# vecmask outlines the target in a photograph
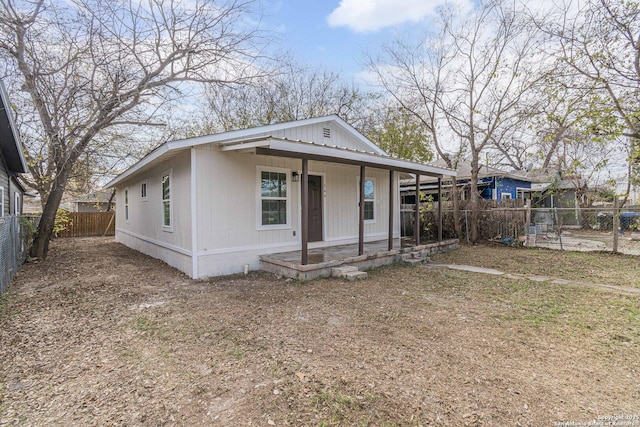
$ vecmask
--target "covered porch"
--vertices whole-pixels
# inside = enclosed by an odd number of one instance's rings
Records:
[[[299,239],[300,249],[282,254],[267,254],[260,257],[261,267],[267,269],[269,265],[294,266],[295,277],[299,277],[301,271],[321,270],[330,265],[361,263],[367,260],[370,267],[379,263],[395,262],[400,254],[423,249],[420,240],[420,218],[419,203],[415,207],[414,233],[412,242],[406,249],[400,239],[400,204],[399,181],[400,176],[414,176],[418,184],[422,175],[436,180],[438,191],[442,192],[442,181],[444,176],[456,175],[455,171],[445,168],[401,159],[378,152],[367,151],[271,136],[263,136],[250,139],[226,141],[219,144],[221,151],[253,155],[300,160],[300,171],[292,171],[292,182],[298,182],[299,210]],[[352,244],[336,243],[332,246],[331,239],[323,240],[311,225],[314,206],[322,206],[323,202],[317,199],[318,188],[311,188],[311,179],[314,174],[310,168],[312,162],[317,170],[319,164],[330,164],[354,167],[358,178],[353,184],[343,185],[342,190],[358,196],[352,199],[341,197],[342,206],[337,216],[331,217],[332,221],[344,222],[351,212],[357,213],[358,220],[353,222],[348,233],[357,243]],[[367,197],[367,192],[373,193],[373,184],[367,189],[365,183],[373,180],[368,178],[368,170],[376,170],[379,181],[387,181],[382,187],[386,190],[374,198],[377,202],[371,201],[371,196]],[[365,234],[365,224],[371,224],[373,209],[380,209],[383,222],[377,221],[377,235]],[[443,242],[440,224],[436,247]],[[416,186],[416,198],[420,198],[420,189]],[[443,216],[440,208],[438,217],[441,224]],[[386,233],[386,239],[381,240]]]
[[[416,245],[414,239],[393,239],[393,247],[389,249],[387,240],[383,240],[364,243],[364,252],[359,254],[359,244],[351,244],[309,249],[307,256],[307,265],[300,262],[302,254],[301,250],[263,255],[260,258],[262,269],[282,276],[294,278],[300,280],[310,280],[320,277],[327,277],[331,275],[333,267],[354,266],[361,270],[377,267],[403,261],[407,257],[411,258],[415,256],[426,257],[434,253],[451,250],[458,248],[460,242],[456,239],[444,240],[420,245]]]

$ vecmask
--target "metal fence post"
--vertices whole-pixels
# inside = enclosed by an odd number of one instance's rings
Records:
[[[618,239],[619,217],[620,214],[618,206],[618,199],[616,195],[614,198],[612,225],[613,239],[613,253],[618,253]]]

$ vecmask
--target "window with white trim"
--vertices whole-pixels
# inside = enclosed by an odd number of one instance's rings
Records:
[[[5,200],[4,187],[0,187],[0,217],[4,216],[5,206]]]
[[[171,197],[171,173],[169,172],[162,175],[162,207],[163,223],[163,227],[168,228],[172,227],[172,220]]]
[[[21,197],[20,193],[16,192],[14,194],[14,205],[13,214],[15,215],[19,215],[21,214],[20,209],[20,203]]]
[[[145,181],[144,180],[141,184],[141,197],[142,201],[146,201],[147,199],[147,182]]]
[[[504,192],[502,193],[501,194],[501,200],[510,200],[512,199],[512,195],[513,194]]]
[[[287,171],[279,170],[259,170],[259,210],[260,220],[259,225],[263,227],[280,227],[289,225],[289,193],[288,188],[289,180]]]
[[[129,222],[129,190],[130,189],[126,188],[124,190],[124,207],[125,217],[125,221]]]
[[[375,221],[375,181],[372,179],[365,179],[364,186],[364,217],[365,221]]]

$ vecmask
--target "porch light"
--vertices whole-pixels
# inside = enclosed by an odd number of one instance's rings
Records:
[[[295,182],[299,182],[299,175],[297,171],[293,171],[292,174],[292,181]]]

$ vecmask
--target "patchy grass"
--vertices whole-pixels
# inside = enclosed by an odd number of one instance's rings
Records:
[[[602,414],[636,413],[640,394],[640,298],[620,294],[457,271],[406,266],[380,267],[361,283],[330,279],[301,283],[259,273],[194,282],[165,265],[105,239],[68,239],[55,241],[49,261],[25,266],[9,297],[12,308],[0,323],[0,383],[0,425],[21,422],[28,425],[263,425],[290,426],[549,425],[561,421],[587,422]]]
[[[565,279],[630,287],[640,287],[640,257],[636,256],[598,252],[577,252],[563,251],[535,248],[514,248],[490,245],[463,245],[459,250],[436,255],[432,258],[435,262],[471,265],[497,269],[511,273],[542,275],[556,277]]]

